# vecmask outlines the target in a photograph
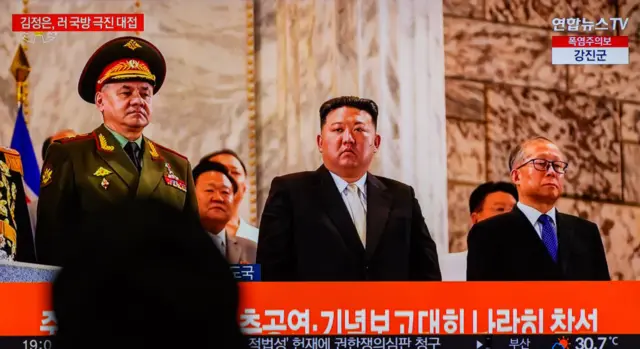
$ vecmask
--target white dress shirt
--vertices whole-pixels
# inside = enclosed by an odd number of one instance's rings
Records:
[[[438,257],[439,255],[441,273],[442,277],[442,281],[466,281],[466,273],[467,267],[466,267],[468,251],[452,253],[438,251]]]
[[[518,201],[517,207],[522,211],[533,226],[537,233],[542,240],[542,224],[538,220],[543,213],[534,208],[524,204]],[[554,227],[554,231],[557,235],[556,210],[554,206],[553,208],[546,213],[551,219],[551,221]]]
[[[247,222],[244,219],[240,218],[240,221],[236,234],[237,237],[241,237],[252,241],[256,243],[258,242],[259,230],[259,229],[251,225]]]
[[[348,183],[338,176],[330,172],[340,193],[357,231],[361,241],[366,247],[366,214],[367,210],[366,191],[366,174],[354,183]]]
[[[341,196],[347,208],[349,208],[349,205],[347,197],[347,187],[349,184],[343,179],[334,173],[330,172],[331,175],[339,192],[341,193]],[[367,173],[353,184],[359,188],[358,195],[366,213],[367,209],[366,188],[366,184]],[[348,209],[350,215],[353,220],[353,213]]]
[[[209,233],[211,236],[216,246],[220,251],[225,258],[226,258],[226,248],[227,244],[226,231],[224,229],[217,234]]]

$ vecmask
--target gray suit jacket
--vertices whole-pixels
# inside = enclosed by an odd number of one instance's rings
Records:
[[[248,239],[240,237],[227,235],[227,249],[226,253],[227,259],[230,264],[255,264],[256,260],[257,244],[254,242]]]

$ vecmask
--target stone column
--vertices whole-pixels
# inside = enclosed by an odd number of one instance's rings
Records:
[[[315,136],[319,131],[318,108],[325,99],[340,95],[357,95],[375,100],[380,108],[378,131],[382,137],[382,146],[371,172],[399,180],[414,187],[429,229],[442,251],[447,251],[447,210],[446,139],[444,80],[443,22],[442,2],[433,1],[407,0],[264,0],[256,3],[257,34],[258,188],[258,211],[261,212],[271,181],[275,176],[302,170],[313,170],[320,165],[321,159],[315,145]]]

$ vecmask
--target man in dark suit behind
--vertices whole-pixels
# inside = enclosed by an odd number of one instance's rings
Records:
[[[610,280],[607,262],[601,238],[596,224],[578,217],[558,212],[555,205],[562,193],[564,176],[568,166],[564,155],[554,143],[544,137],[537,137],[521,144],[512,151],[509,158],[509,168],[512,180],[518,189],[519,201],[512,211],[475,224],[468,235],[467,281],[517,281]]]
[[[222,254],[230,264],[255,264],[257,245],[254,241],[229,233],[226,228],[235,211],[235,196],[241,194],[240,187],[224,164],[207,160],[203,160],[193,169],[193,174],[201,224],[208,233]]]
[[[261,264],[263,281],[298,281],[441,280],[441,276],[435,244],[429,233],[412,187],[387,178],[375,176],[367,172],[380,144],[380,137],[376,132],[378,109],[374,101],[355,97],[340,97],[325,102],[320,109],[321,134],[317,136],[317,145],[323,159],[323,165],[315,171],[295,173],[274,178],[261,219],[256,263]]]

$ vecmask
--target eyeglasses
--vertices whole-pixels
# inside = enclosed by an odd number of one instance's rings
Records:
[[[515,169],[519,169],[529,164],[529,163],[533,164],[534,168],[539,171],[547,171],[549,167],[552,167],[554,171],[560,174],[564,174],[568,167],[568,163],[561,161],[551,161],[544,159],[540,159],[536,158],[527,161],[520,166]]]

